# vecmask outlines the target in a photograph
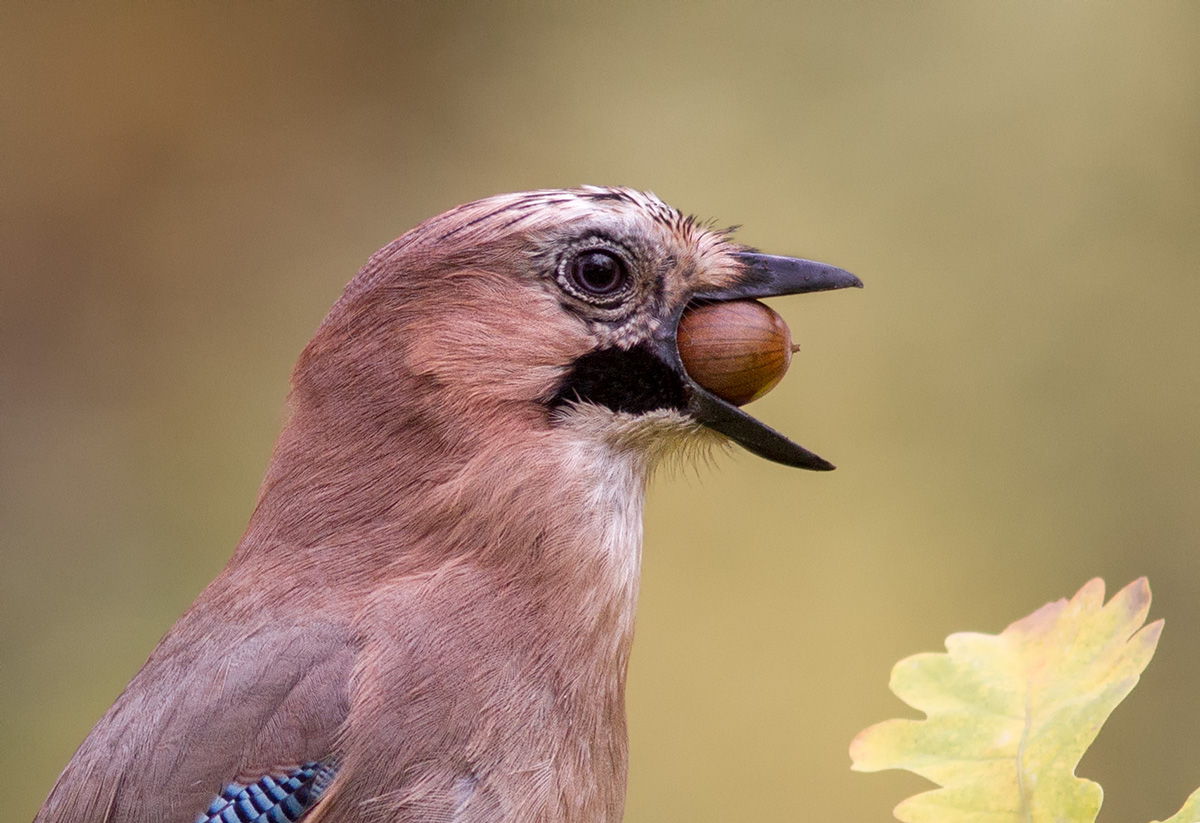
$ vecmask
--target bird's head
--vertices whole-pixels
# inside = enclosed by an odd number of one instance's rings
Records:
[[[822,263],[757,254],[647,194],[627,189],[590,187],[503,195],[469,203],[427,221],[377,253],[349,286],[301,358],[294,377],[295,413],[316,412],[329,425],[369,441],[395,436],[422,439],[449,458],[457,451],[472,452],[483,442],[563,432],[646,454],[648,462],[682,444],[725,437],[768,459],[803,468],[828,469],[833,466],[711,392],[690,376],[680,356],[676,337],[681,316],[689,306],[862,285],[853,275]]]

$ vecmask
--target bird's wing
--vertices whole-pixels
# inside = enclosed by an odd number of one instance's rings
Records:
[[[316,801],[336,770],[334,742],[348,712],[348,683],[359,652],[348,627],[310,619],[275,619],[248,626],[213,612],[220,607],[203,603],[203,598],[172,629],[125,691],[92,731],[63,772],[34,823],[195,823],[199,820],[238,821],[294,821]]]
[[[247,783],[235,782],[226,787],[197,819],[196,823],[289,823],[301,820],[319,801],[337,773],[337,761],[331,758],[324,761],[308,762],[298,767],[272,775],[264,775]]]

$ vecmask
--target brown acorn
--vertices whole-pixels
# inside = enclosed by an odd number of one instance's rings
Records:
[[[682,316],[677,331],[678,350],[687,372],[699,385],[728,402],[740,406],[766,395],[783,377],[790,364],[792,353],[799,348],[793,346],[789,329],[781,316],[763,303],[751,299],[697,305],[687,309]]]

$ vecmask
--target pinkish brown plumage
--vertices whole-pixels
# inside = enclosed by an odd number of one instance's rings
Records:
[[[271,802],[286,819],[310,821],[557,821],[578,823],[621,820],[626,772],[624,689],[637,594],[644,487],[656,462],[679,447],[729,437],[768,458],[813,469],[831,466],[698,387],[684,372],[673,341],[678,317],[690,299],[721,300],[858,285],[851,276],[832,267],[751,253],[647,195],[620,188],[510,194],[472,203],[425,222],[376,254],[348,287],[301,356],[294,373],[291,407],[248,528],[230,563],[181,618],[71,760],[36,819],[43,822],[247,820]]]

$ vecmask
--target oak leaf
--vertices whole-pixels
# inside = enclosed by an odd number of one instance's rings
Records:
[[[900,661],[892,671],[890,687],[903,701],[926,714],[926,720],[892,719],[863,730],[851,744],[852,769],[863,771],[903,768],[928,778],[941,787],[904,800],[894,809],[897,819],[909,823],[1093,823],[1104,797],[1100,785],[1073,774],[1079,761],[1112,711],[1135,685],[1154,652],[1163,621],[1144,625],[1152,598],[1145,578],[1129,584],[1104,605],[1104,581],[1092,579],[1073,598],[1050,603],[997,634],[959,633],[946,638],[947,653],[918,654]],[[1200,792],[1169,823],[1195,821]]]

